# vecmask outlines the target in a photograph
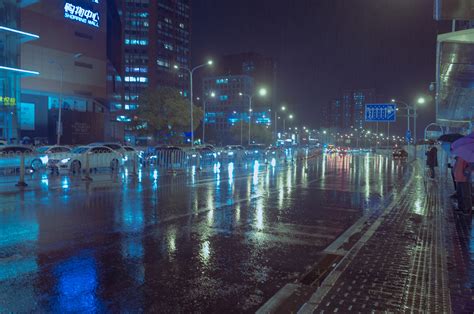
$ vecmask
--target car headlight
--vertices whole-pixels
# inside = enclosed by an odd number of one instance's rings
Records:
[[[61,163],[65,164],[69,162],[71,158],[67,158],[60,160]]]

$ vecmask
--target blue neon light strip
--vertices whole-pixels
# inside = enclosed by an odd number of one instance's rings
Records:
[[[21,73],[36,75],[39,75],[39,72],[35,71],[24,70],[22,69],[8,67],[2,66],[0,66],[0,70],[13,71]]]
[[[19,34],[31,37],[38,39],[39,39],[39,35],[34,34],[25,32],[18,30],[2,26],[0,26],[0,30],[3,30],[16,33]]]

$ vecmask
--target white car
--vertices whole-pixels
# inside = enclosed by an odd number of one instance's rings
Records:
[[[47,168],[54,169],[58,169],[58,165],[59,161],[69,157],[71,156],[71,148],[66,146],[55,145],[53,146],[42,146],[36,149],[38,153],[46,155],[48,157],[47,162],[46,164]]]
[[[20,168],[21,162],[21,155],[23,154],[25,157],[25,167],[31,169],[35,171],[42,169],[47,162],[48,158],[47,156],[39,154],[29,147],[20,145],[2,145],[0,148],[0,168]]]
[[[141,155],[138,150],[131,146],[123,146],[124,151],[124,163],[128,162],[130,163],[134,162],[134,161],[136,157],[138,163],[139,159],[140,154]]]
[[[58,161],[59,169],[67,169],[74,173],[80,173],[82,169],[86,169],[88,161],[89,169],[108,168],[116,171],[120,166],[122,157],[119,153],[108,147],[104,146],[80,146],[72,150],[70,154],[71,156]]]

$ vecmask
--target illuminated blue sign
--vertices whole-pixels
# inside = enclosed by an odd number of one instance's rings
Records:
[[[366,104],[365,113],[365,122],[396,122],[396,104]]]
[[[82,6],[73,4],[66,2],[64,8],[64,17],[68,19],[74,20],[85,24],[93,26],[98,28],[100,19],[99,12],[96,12],[90,9],[83,8]],[[94,3],[98,3],[98,1],[93,1]]]

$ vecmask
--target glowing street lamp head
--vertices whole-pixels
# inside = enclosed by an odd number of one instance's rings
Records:
[[[285,105],[284,107],[283,105],[281,108],[282,111],[285,111],[286,109]]]
[[[243,96],[243,93],[241,92],[239,92],[239,96]]]
[[[289,116],[289,119],[293,119],[293,115],[291,113]]]
[[[174,67],[174,69],[178,70],[179,68],[179,66],[175,64],[173,67]]]
[[[397,101],[394,99],[392,99],[391,102],[394,103]]]
[[[211,66],[212,64],[213,66],[213,60],[208,60],[207,64]]]
[[[216,93],[215,92],[211,92],[210,95],[212,98],[216,97]]]
[[[262,96],[266,96],[267,94],[267,90],[265,88],[261,88],[259,91],[259,95]]]
[[[420,104],[425,104],[426,102],[425,98],[421,97],[419,99],[418,97],[417,103]]]
[[[327,134],[327,131],[325,130],[324,129],[323,134]]]

